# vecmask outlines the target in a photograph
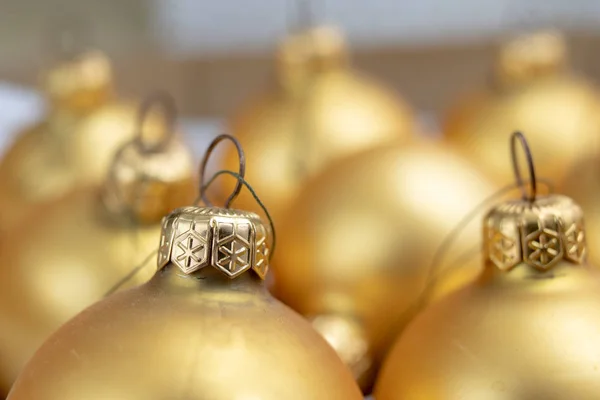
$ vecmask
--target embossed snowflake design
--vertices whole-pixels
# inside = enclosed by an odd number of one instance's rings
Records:
[[[529,261],[533,263],[534,265],[543,269],[549,268],[562,254],[562,250],[558,234],[559,233],[551,229],[545,228],[528,235],[528,239],[527,246],[531,251],[528,256]]]
[[[159,249],[158,257],[158,261],[159,267],[161,267],[168,262],[170,249],[170,242],[167,236],[166,224],[163,224],[162,234],[161,235]]]
[[[256,254],[255,265],[254,269],[260,276],[264,278],[267,272],[268,267],[269,255],[269,249],[267,245],[267,239],[263,232],[260,238],[257,239],[256,244]]]
[[[490,247],[489,245],[490,258],[497,267],[504,270],[514,266],[518,263],[519,257],[519,251],[516,241],[506,236],[501,232],[495,229],[491,229],[489,234],[490,238]]]
[[[239,224],[235,223],[220,223],[217,227],[218,234],[217,237],[217,245],[219,250],[216,265],[221,271],[231,277],[237,276],[251,267],[251,253],[250,249],[251,229],[250,224],[244,223]]]
[[[174,251],[174,256],[173,261],[184,273],[191,273],[201,268],[206,265],[206,229],[199,233],[196,229],[196,222],[190,222],[189,229],[177,237],[175,241],[177,245]]]
[[[238,241],[234,240],[227,246],[221,246],[220,250],[224,255],[219,261],[221,265],[226,266],[226,269],[231,272],[234,273],[239,270],[247,267],[248,263],[248,248],[244,245],[243,245]]]
[[[567,257],[571,260],[577,262],[581,262],[584,258],[586,246],[585,241],[585,235],[583,227],[578,225],[574,223],[567,229],[565,233],[565,237]]]

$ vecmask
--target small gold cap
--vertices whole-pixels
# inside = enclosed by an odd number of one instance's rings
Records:
[[[238,210],[213,207],[185,207],[174,211],[164,218],[158,256],[158,268],[161,269],[171,262],[187,275],[209,266],[218,270],[229,277],[234,278],[249,270],[254,270],[261,279],[265,278],[268,270],[270,250],[269,231],[257,214]]]
[[[497,64],[497,77],[502,85],[518,84],[548,74],[553,74],[563,69],[567,62],[567,44],[565,38],[561,33],[554,31],[542,31],[519,36],[509,41],[503,45],[499,53]]]
[[[491,262],[501,270],[508,271],[519,264],[524,263],[540,271],[545,271],[550,269],[561,260],[565,260],[577,264],[585,263],[587,249],[586,244],[582,209],[570,198],[560,195],[551,195],[538,198],[534,201],[524,200],[507,201],[492,209],[484,219],[484,251],[486,262]]]
[[[113,86],[113,73],[111,63],[105,54],[97,51],[88,51],[80,53],[71,59],[59,64],[49,71],[44,78],[45,89],[54,103],[70,108],[81,109],[92,108],[104,102],[112,96]]]
[[[189,203],[195,196],[195,185],[192,166],[192,158],[185,146],[178,140],[171,140],[159,151],[151,152],[145,151],[134,142],[125,145],[114,161],[110,170],[110,174],[104,185],[102,195],[104,204],[108,211],[119,218],[128,213],[132,213],[136,221],[142,224],[151,224],[158,223],[163,216],[175,209]]]

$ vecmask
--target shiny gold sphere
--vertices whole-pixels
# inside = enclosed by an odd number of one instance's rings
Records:
[[[13,387],[8,399],[47,400],[153,399],[219,400],[242,399],[281,400],[361,400],[362,396],[350,373],[334,352],[303,318],[272,297],[257,274],[266,269],[252,254],[269,248],[257,236],[266,228],[255,221],[257,216],[235,210],[187,207],[176,211],[165,219],[160,242],[159,270],[149,282],[136,288],[116,294],[94,305],[63,326],[42,346],[25,368]],[[227,241],[234,250],[246,245],[247,252],[237,252],[235,260],[227,250]],[[211,241],[212,246],[195,246],[204,240]]]
[[[274,265],[274,294],[293,308],[314,320],[316,326],[348,363],[366,391],[370,385],[373,373],[395,335],[410,318],[424,287],[434,254],[442,242],[463,217],[495,190],[472,165],[451,150],[430,142],[417,142],[409,145],[401,144],[382,146],[335,164],[305,186],[278,229],[279,252]],[[470,224],[462,231],[449,251],[436,267],[437,271],[449,271],[457,257],[474,255],[481,238],[477,224]],[[473,276],[479,263],[473,260],[473,270],[461,270],[459,274],[434,274],[439,281],[432,296],[436,297],[464,283]]]
[[[510,134],[516,130],[527,132],[530,145],[536,149],[536,167],[539,176],[562,180],[565,174],[576,162],[597,151],[599,143],[598,134],[600,127],[600,97],[596,89],[590,82],[569,73],[566,67],[566,44],[559,34],[552,32],[542,32],[532,35],[520,37],[505,44],[499,53],[493,87],[472,94],[460,101],[448,113],[444,126],[444,133],[447,141],[455,145],[498,182],[503,185],[512,181],[512,168],[503,151],[497,150],[504,148]]]
[[[389,91],[369,79],[358,74],[348,66],[344,40],[337,31],[324,27],[315,29],[287,38],[278,52],[276,84],[268,90],[248,103],[230,121],[230,131],[241,141],[247,156],[248,173],[247,178],[260,195],[277,221],[286,207],[293,199],[304,181],[334,161],[374,146],[410,136],[413,129],[413,114],[405,103]],[[225,155],[224,168],[238,170],[238,158],[234,148]],[[251,196],[243,195],[237,204],[243,208],[256,210],[257,206]]]
[[[492,212],[486,224],[485,266],[478,279],[464,288],[433,304],[414,320],[401,335],[387,359],[376,386],[375,395],[378,400],[452,400],[593,399],[600,398],[600,286],[600,275],[585,263],[585,237],[580,210],[567,198],[550,196],[531,205],[528,201],[510,202]],[[536,220],[530,217],[541,210]],[[516,218],[505,218],[509,214]]]
[[[118,101],[112,93],[108,61],[97,53],[90,53],[56,67],[47,74],[46,86],[50,109],[44,120],[16,135],[16,139],[0,163],[0,229],[6,231],[26,214],[35,205],[61,197],[74,187],[100,183],[104,178],[115,151],[135,134],[135,110],[133,105]]]
[[[195,196],[191,159],[183,145],[174,142],[169,148],[170,155],[160,154],[146,155],[143,164],[128,151],[113,168],[117,169],[115,177],[100,187],[94,186],[79,188],[58,199],[35,208],[14,227],[1,243],[0,250],[3,266],[0,270],[0,381],[0,392],[8,389],[25,363],[45,338],[63,323],[89,305],[101,299],[157,248],[161,226],[160,222],[166,207],[177,207],[191,202]],[[131,161],[137,163],[139,172],[145,173],[146,179],[135,186],[137,197],[131,197]],[[143,269],[132,277],[123,287],[144,283],[152,276],[151,269]],[[169,174],[149,175],[159,165]]]

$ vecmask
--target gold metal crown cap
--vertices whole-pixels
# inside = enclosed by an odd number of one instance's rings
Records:
[[[72,99],[76,97],[82,97],[75,105],[85,105],[95,100],[99,101],[110,95],[112,91],[113,77],[113,73],[111,64],[108,58],[104,53],[97,51],[88,51],[77,55],[72,59],[65,61],[58,65],[48,72],[44,78],[44,85],[47,92],[54,101],[65,102],[76,102]]]
[[[567,63],[568,53],[566,40],[560,32],[554,31],[541,31],[517,37],[507,42],[502,48],[499,53],[497,64],[497,72],[501,81],[506,84],[517,83],[547,74],[552,74],[563,69]]]
[[[540,271],[548,270],[561,260],[566,260],[576,264],[584,264],[587,252],[582,210],[573,200],[568,197],[560,195],[552,195],[543,197],[539,197],[533,202],[526,200],[517,200],[504,203],[492,209],[484,219],[484,248],[486,261],[490,261],[501,270],[509,270],[519,264],[524,263]]]
[[[148,98],[141,104],[138,117],[137,136],[121,148],[115,156],[102,195],[106,208],[119,218],[130,211],[139,223],[157,224],[164,215],[181,206],[189,203],[195,197],[192,168],[192,157],[175,133],[176,109],[174,99],[166,93],[158,92]],[[153,126],[146,121],[150,119],[150,110],[159,106],[164,114],[164,123]],[[158,140],[152,140],[154,136],[159,136]]]
[[[233,279],[248,270],[254,270],[261,279],[265,278],[268,270],[271,247],[268,236],[268,229],[257,214],[239,210],[214,207],[184,207],[176,210],[164,218],[158,256],[158,268],[162,270],[168,263],[174,263],[184,274],[190,274],[209,266],[218,270]]]
[[[281,73],[288,73],[297,69],[305,69],[316,70],[333,66],[344,65],[348,57],[348,52],[343,34],[339,30],[334,27],[328,26],[321,26],[306,30],[297,34],[287,37],[280,46],[277,56],[279,68]]]

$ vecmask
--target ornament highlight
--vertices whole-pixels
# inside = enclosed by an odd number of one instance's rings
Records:
[[[494,192],[494,187],[475,168],[453,151],[428,141],[417,141],[409,145],[403,143],[381,146],[335,164],[305,186],[283,220],[279,230],[280,250],[274,261],[273,293],[293,308],[309,318],[351,368],[365,392],[369,391],[379,365],[396,335],[411,318],[424,289],[435,251],[459,221],[483,199]],[[475,224],[466,227],[439,267],[438,283],[430,295],[432,300],[465,283],[476,275],[478,263],[471,247],[479,242],[479,231]],[[455,272],[454,262],[464,255],[472,267]]]
[[[183,207],[164,217],[158,256],[158,271],[148,283],[133,289],[118,293],[90,307],[62,327],[38,350],[13,387],[8,398],[12,400],[127,399],[156,399],[217,400],[236,399],[361,400],[362,396],[351,375],[335,353],[305,320],[269,295],[262,279],[268,270],[269,255],[272,248],[272,231],[255,213],[219,207]],[[240,190],[243,177],[238,180],[236,192]],[[231,139],[227,134],[214,140]]]
[[[532,190],[521,199],[505,202],[493,208],[484,219],[484,268],[477,280],[432,305],[416,318],[399,337],[385,364],[376,386],[375,395],[378,400],[445,399],[600,399],[600,343],[598,339],[600,332],[600,280],[597,271],[587,265],[583,211],[569,198],[561,195],[535,196],[535,174],[531,173]],[[520,136],[513,136],[513,161],[515,139]],[[517,181],[522,186],[522,180],[517,173]]]

